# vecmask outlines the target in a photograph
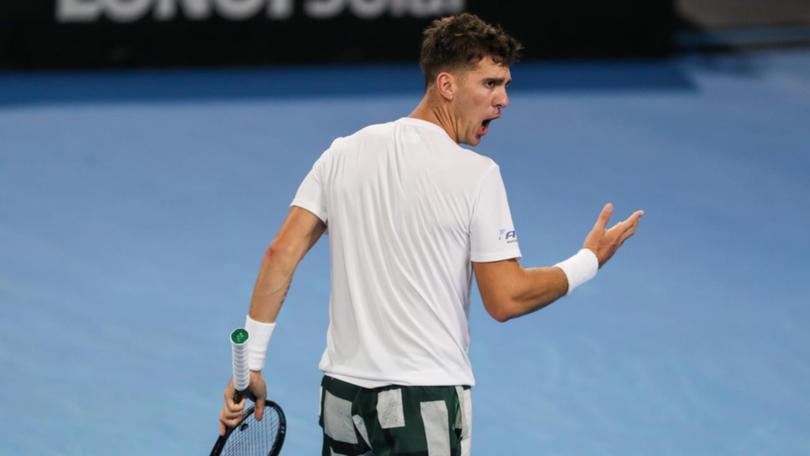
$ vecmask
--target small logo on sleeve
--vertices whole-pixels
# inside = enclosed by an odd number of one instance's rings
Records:
[[[499,240],[503,240],[507,243],[512,243],[517,242],[516,230],[512,229],[511,230],[507,229],[499,229]]]

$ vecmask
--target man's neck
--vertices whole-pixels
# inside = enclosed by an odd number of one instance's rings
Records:
[[[427,93],[414,110],[410,113],[408,117],[415,118],[433,123],[444,129],[450,138],[458,144],[458,138],[457,129],[452,117],[447,107],[431,101],[430,97]]]

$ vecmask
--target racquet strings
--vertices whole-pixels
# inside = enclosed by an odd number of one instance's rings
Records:
[[[262,421],[256,421],[254,413],[254,408],[249,408],[247,417],[235,428],[231,432],[222,450],[221,455],[244,456],[267,456],[269,449],[273,448],[278,437],[280,421],[278,411],[273,407],[266,405]]]

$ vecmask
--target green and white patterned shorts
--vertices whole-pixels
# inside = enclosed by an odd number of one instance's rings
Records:
[[[472,413],[471,390],[469,386],[406,386],[392,385],[371,389],[362,388],[325,375],[321,385],[321,410],[319,422],[324,432],[322,456],[470,456]]]

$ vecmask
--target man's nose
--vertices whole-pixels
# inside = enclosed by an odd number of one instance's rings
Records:
[[[507,92],[505,88],[504,88],[498,92],[494,101],[496,107],[501,108],[501,109],[507,107],[509,102],[509,98]]]

